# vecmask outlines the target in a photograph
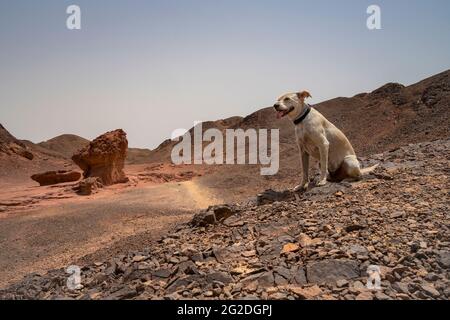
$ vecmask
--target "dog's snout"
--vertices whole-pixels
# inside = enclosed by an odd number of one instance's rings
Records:
[[[273,106],[277,111],[280,106],[280,104],[279,103],[275,103]]]

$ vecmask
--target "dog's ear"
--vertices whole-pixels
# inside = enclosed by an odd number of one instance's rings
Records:
[[[312,97],[308,91],[300,91],[302,92],[298,92],[297,95],[300,100],[303,101],[307,98],[311,98]]]

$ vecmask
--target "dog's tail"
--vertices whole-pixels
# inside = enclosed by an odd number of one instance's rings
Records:
[[[363,175],[367,175],[373,172],[379,165],[380,164],[377,164],[373,165],[373,166],[361,169],[361,174]]]

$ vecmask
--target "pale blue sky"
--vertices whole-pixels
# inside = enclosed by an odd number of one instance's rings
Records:
[[[304,89],[311,90],[314,103],[338,96],[351,96],[362,91],[370,91],[387,82],[394,81],[409,84],[450,68],[450,0],[414,0],[369,1],[363,0],[322,1],[280,0],[170,0],[153,1],[133,0],[39,0],[0,0],[0,122],[18,137],[38,142],[63,133],[73,133],[91,139],[108,130],[122,127],[128,134],[130,146],[154,148],[176,128],[190,128],[195,120],[212,120],[237,115],[244,116],[260,108],[272,105],[275,98],[283,92]],[[80,5],[82,12],[82,31],[66,30],[66,7],[71,4]],[[371,4],[378,4],[382,11],[382,30],[370,31],[366,28],[366,8]]]

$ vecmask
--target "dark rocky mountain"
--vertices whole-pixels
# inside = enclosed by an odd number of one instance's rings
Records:
[[[86,146],[90,141],[86,139],[76,135],[70,134],[65,134],[58,136],[47,141],[41,142],[36,145],[46,149],[51,150],[60,154],[66,158],[70,159],[73,155],[75,153],[79,150]]]
[[[411,143],[439,139],[450,136],[450,70],[448,70],[407,87],[396,83],[389,83],[369,93],[362,93],[349,98],[340,97],[317,104],[313,106],[345,133],[352,143],[358,155],[362,156],[395,148]],[[203,125],[203,129],[214,127],[222,130],[240,128],[255,128],[280,129],[281,154],[288,156],[297,148],[293,136],[293,126],[288,119],[277,120],[273,108],[269,107],[257,111],[243,118],[235,117],[223,120],[208,122]],[[154,162],[161,162],[170,161],[170,153],[176,143],[166,139],[158,148],[153,150],[150,159]]]

